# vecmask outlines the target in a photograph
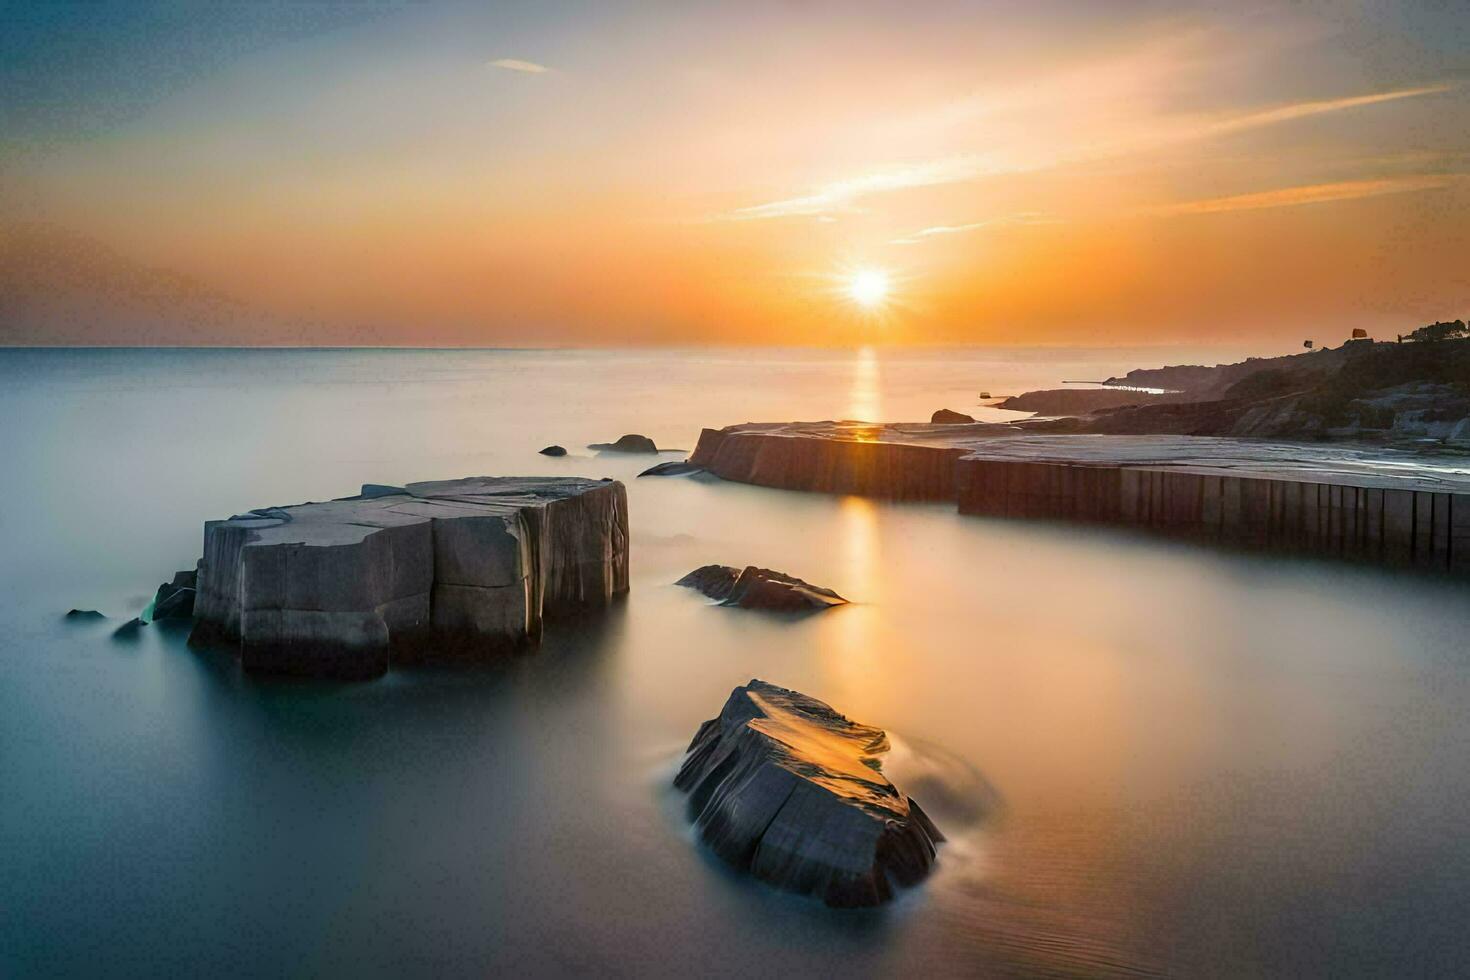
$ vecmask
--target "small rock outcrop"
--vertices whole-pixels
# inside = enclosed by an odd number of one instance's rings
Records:
[[[718,717],[705,722],[695,736],[673,785],[689,794],[688,813],[701,840],[726,862],[782,889],[814,896],[835,907],[875,906],[893,897],[895,886],[912,886],[928,875],[936,858],[936,844],[944,838],[917,803],[898,790],[882,773],[881,758],[890,745],[883,730],[855,723],[814,698],[756,679],[732,692]]]
[[[1048,389],[1027,392],[1007,398],[994,407],[1001,409],[1034,413],[1040,416],[1076,416],[1125,407],[1165,403],[1180,400],[1177,394],[1152,392],[1112,387]]]
[[[193,570],[179,571],[170,583],[161,584],[156,591],[154,599],[142,617],[145,622],[156,622],[162,620],[192,620],[196,593],[197,573]]]
[[[551,445],[539,450],[539,454],[551,457],[562,457],[567,455],[567,450],[563,447],[559,445]]]
[[[638,474],[639,477],[654,476],[680,476],[703,472],[703,468],[687,461],[672,461],[657,464]]]
[[[695,589],[711,599],[722,601],[728,597],[740,575],[741,570],[731,566],[712,564],[698,568],[684,576],[675,583],[678,586]]]
[[[941,409],[934,412],[931,418],[931,424],[968,424],[976,421],[972,416],[947,409]]]
[[[779,572],[753,566],[741,570],[731,566],[707,565],[695,570],[679,580],[674,584],[695,589],[724,606],[792,612],[821,610],[848,603],[836,592]]]
[[[596,451],[644,454],[655,454],[659,451],[653,440],[646,436],[637,434],[625,434],[614,443],[605,443],[589,444],[588,448]]]
[[[96,610],[85,610],[73,608],[66,613],[63,618],[70,622],[93,622],[103,620],[107,616]]]
[[[138,639],[142,628],[146,624],[139,618],[135,617],[120,625],[112,634],[113,639],[128,641],[134,641]]]
[[[377,676],[398,660],[485,658],[538,640],[544,619],[581,607],[602,605],[628,589],[627,495],[621,482],[570,478],[476,478],[374,488],[358,497],[286,507],[273,507],[206,524],[191,641],[235,644],[247,670],[352,678]]]

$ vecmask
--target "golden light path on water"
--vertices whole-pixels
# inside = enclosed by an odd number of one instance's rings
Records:
[[[855,420],[874,422],[882,421],[881,369],[876,351],[870,346],[864,346],[857,351],[854,358],[849,398],[849,407],[845,417]]]
[[[840,689],[857,694],[870,695],[869,686],[884,682],[887,676],[885,657],[878,652],[887,646],[877,638],[887,632],[878,606],[883,578],[880,567],[881,555],[877,508],[872,500],[848,495],[840,499],[838,516],[841,556],[852,604],[830,619],[830,627],[820,634],[824,669]]]

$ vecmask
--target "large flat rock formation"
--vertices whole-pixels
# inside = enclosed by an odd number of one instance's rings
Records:
[[[766,486],[907,500],[953,500],[963,514],[1074,520],[1124,525],[1253,548],[1338,557],[1470,574],[1470,455],[1429,455],[1382,447],[1289,443],[1192,436],[1037,435],[1020,426],[1001,424],[952,425],[826,423],[752,424],[704,431],[692,461],[726,479]]]
[[[380,675],[392,662],[488,656],[538,640],[544,620],[582,608],[600,606],[628,590],[628,533],[626,492],[621,482],[568,478],[480,477],[393,487],[366,485],[359,497],[265,509],[206,524],[194,614],[196,639],[236,644],[246,669],[323,676],[362,677]]]
[[[977,439],[1020,433],[1021,429],[1005,424],[939,424],[927,423],[878,425],[849,421],[807,423],[755,423],[703,430],[690,462],[728,480],[784,489],[857,495],[902,500],[955,500],[955,463]]]
[[[881,757],[889,748],[884,731],[853,722],[820,701],[757,679],[732,691],[719,716],[704,723],[695,736],[674,785],[689,793],[689,812],[701,840],[725,861],[783,889],[815,896],[836,907],[874,906],[893,897],[895,885],[910,886],[925,878],[935,861],[936,842],[944,839],[917,804],[897,789],[881,772]]]

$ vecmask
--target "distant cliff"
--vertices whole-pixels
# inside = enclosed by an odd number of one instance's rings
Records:
[[[1293,439],[1356,439],[1385,442],[1439,441],[1470,446],[1470,338],[1427,342],[1395,343],[1354,342],[1334,349],[1276,358],[1254,359],[1217,367],[1185,366],[1133,371],[1109,383],[1174,388],[1179,394],[1153,403],[1100,408],[1069,418],[1036,423],[1040,431],[1124,434],[1178,434]]]

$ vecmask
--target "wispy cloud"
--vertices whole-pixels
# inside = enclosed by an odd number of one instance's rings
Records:
[[[737,209],[722,216],[728,219],[744,220],[816,215],[853,209],[856,201],[873,194],[972,181],[989,176],[1014,175],[1159,149],[1164,147],[1271,126],[1313,116],[1451,91],[1454,84],[1437,84],[1327,100],[1302,101],[1267,109],[1219,117],[1167,120],[1115,142],[1046,147],[1006,158],[995,155],[952,156],[878,171],[821,185],[810,193]]]
[[[1298,206],[1441,188],[1465,179],[1466,175],[1440,174],[1359,180],[1292,187],[1263,192],[1184,202],[1155,209],[1152,213],[1177,215],[1202,214]]]
[[[1013,215],[956,225],[941,225],[926,227],[907,236],[890,240],[889,244],[912,245],[934,237],[966,233],[987,228],[1014,225],[1057,224],[1060,220],[1038,212],[1022,212]]]
[[[824,185],[810,194],[738,209],[726,216],[742,220],[820,214],[846,209],[855,199],[875,193],[951,183],[971,178],[985,172],[990,165],[976,157],[962,157],[899,167]]]
[[[489,67],[528,73],[546,73],[552,70],[545,66],[534,62],[511,58],[501,58],[488,62]]]
[[[1296,103],[1224,119],[1202,128],[1198,135],[1206,137],[1266,126],[1322,114],[1404,99],[1447,92],[1454,87],[1449,84],[1438,84],[1359,96]]]

